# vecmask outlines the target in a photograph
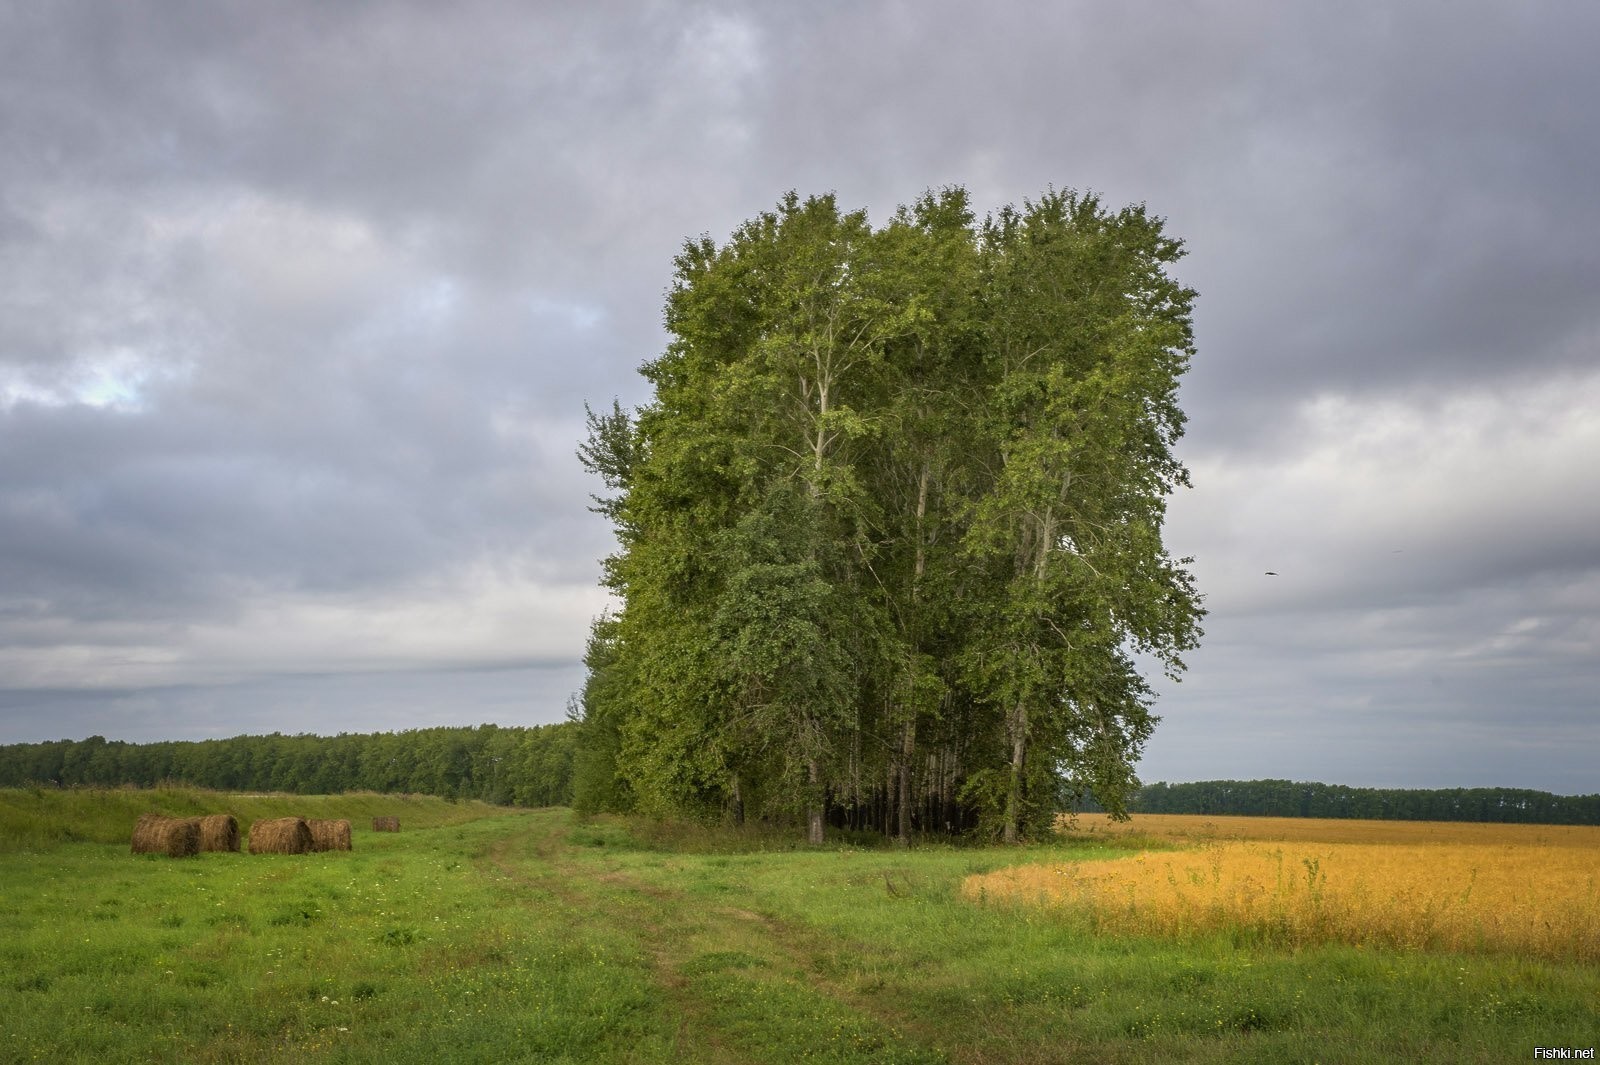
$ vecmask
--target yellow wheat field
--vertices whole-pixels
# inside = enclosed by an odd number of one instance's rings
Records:
[[[1240,818],[1187,819],[1196,824],[1154,826],[1155,818],[1139,817],[1132,831],[1202,841],[1184,850],[1148,852],[1119,859],[1024,866],[967,878],[962,893],[973,899],[1077,908],[1105,930],[1177,935],[1233,930],[1283,944],[1333,942],[1421,949],[1506,952],[1551,958],[1600,960],[1600,830],[1543,826],[1324,821],[1341,840],[1316,839],[1320,826],[1290,819]],[[1199,836],[1201,821],[1224,822],[1228,831]],[[1381,842],[1345,841],[1369,825]],[[1262,838],[1275,830],[1302,837],[1291,840]]]

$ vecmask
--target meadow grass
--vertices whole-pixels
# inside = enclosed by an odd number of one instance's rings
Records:
[[[590,1060],[592,1054],[636,1045],[629,1017],[648,1001],[646,983],[617,978],[625,939],[598,927],[573,940],[560,909],[531,906],[521,890],[509,909],[506,886],[473,862],[527,814],[420,799],[403,806],[401,834],[355,830],[355,851],[294,855],[209,853],[183,860],[128,855],[123,844],[66,844],[0,859],[0,890],[9,902],[0,925],[0,1016],[7,1018],[0,1060],[64,1062],[449,1061]],[[264,817],[321,806],[330,814],[347,812],[346,797],[330,796],[322,805],[291,795],[253,810]]]
[[[497,815],[390,835],[357,828],[354,852],[299,855],[208,854],[181,860],[129,855],[125,844],[66,843],[0,855],[0,1017],[0,1061],[691,1062],[1355,1062],[1424,1054],[1435,1060],[1490,1062],[1530,1057],[1532,1046],[1593,1043],[1600,981],[1592,966],[1546,959],[1333,945],[1292,949],[1213,933],[1182,938],[1100,932],[1084,914],[1014,904],[973,905],[959,893],[964,880],[1020,863],[1096,862],[1129,852],[1122,840],[1067,841],[1038,847],[795,848],[789,838],[673,828],[609,819],[577,821],[566,811],[488,811]]]

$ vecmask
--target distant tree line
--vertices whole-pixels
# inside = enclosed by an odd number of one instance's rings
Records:
[[[1160,782],[1142,787],[1131,797],[1127,808],[1134,813],[1204,814],[1336,818],[1539,823],[1544,824],[1600,824],[1600,794],[1562,796],[1534,790],[1507,788],[1404,789],[1366,788],[1272,779],[1248,781],[1222,780],[1172,784]],[[1095,810],[1099,807],[1090,796],[1077,807],[1082,810]]]
[[[127,743],[93,735],[87,739],[0,746],[0,786],[150,786],[170,782],[228,791],[270,791],[303,794],[331,794],[349,791],[424,794],[518,806],[568,805],[571,801],[575,725],[563,723],[533,727],[446,727],[382,733],[325,736],[271,734],[192,742]]]

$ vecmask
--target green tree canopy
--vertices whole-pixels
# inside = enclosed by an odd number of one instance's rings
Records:
[[[594,415],[580,458],[614,493],[596,504],[615,524],[621,550],[605,562],[605,581],[623,605],[598,623],[581,713],[579,795],[590,777],[611,806],[712,816],[800,818],[815,843],[827,823],[896,833],[990,825],[1010,840],[1049,821],[1064,794],[1089,789],[1113,810],[1136,781],[1132,767],[1151,728],[1150,692],[1132,657],[1144,652],[1176,676],[1199,636],[1200,602],[1184,560],[1169,557],[1161,539],[1166,497],[1188,479],[1171,450],[1184,425],[1176,385],[1191,356],[1191,292],[1167,276],[1182,249],[1141,206],[1111,213],[1093,197],[1055,191],[977,224],[962,188],[928,193],[877,229],[830,197],[787,197],[718,244],[706,237],[686,243],[665,308],[673,342],[642,370],[656,392],[645,408]]]

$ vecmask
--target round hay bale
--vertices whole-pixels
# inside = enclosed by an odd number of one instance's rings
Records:
[[[287,817],[257,820],[249,829],[248,847],[251,854],[268,853],[302,854],[312,850],[311,834],[305,820],[297,817]]]
[[[198,855],[200,847],[200,820],[196,818],[175,818],[153,813],[148,813],[140,816],[132,834],[132,854],[147,853],[164,854],[170,857],[188,857]]]
[[[163,853],[165,849],[165,838],[162,829],[164,823],[170,819],[163,815],[152,813],[145,813],[138,818],[132,836],[132,853]]]
[[[214,814],[200,818],[200,838],[199,845],[201,851],[236,852],[240,851],[240,837],[237,819],[232,814]]]
[[[345,819],[308,819],[306,823],[311,833],[311,851],[352,851],[352,833],[350,820]]]
[[[398,816],[381,816],[374,818],[372,827],[374,832],[396,832],[400,831],[400,825]]]

